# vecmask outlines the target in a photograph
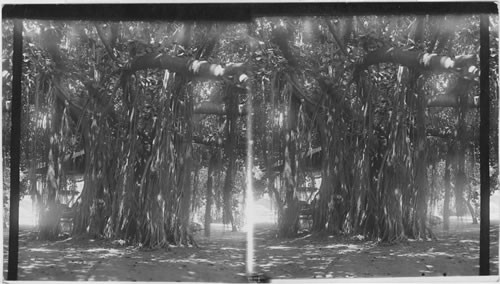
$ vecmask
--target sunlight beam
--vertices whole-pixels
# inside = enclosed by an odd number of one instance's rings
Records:
[[[253,119],[253,94],[251,88],[251,83],[247,81],[247,92],[248,94],[247,105],[247,170],[246,177],[247,181],[245,214],[246,218],[247,235],[247,239],[246,268],[247,275],[252,275],[254,272],[254,248],[253,237],[254,225],[253,214],[254,210],[253,191],[253,176],[252,172],[253,166],[253,139],[252,135]]]

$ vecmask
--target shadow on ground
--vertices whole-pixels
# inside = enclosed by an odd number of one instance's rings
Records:
[[[374,242],[364,241],[360,238],[334,237],[330,236],[320,237],[308,235],[295,239],[276,241],[272,238],[276,230],[261,231],[256,237],[256,259],[261,270],[275,279],[304,278],[340,278],[363,277],[414,277],[437,276],[479,276],[479,225],[458,222],[447,232],[436,229],[437,241],[410,241],[389,246],[380,245]],[[490,240],[490,263],[491,275],[498,275],[498,242],[499,236],[498,221],[491,225]]]
[[[396,277],[449,276],[478,276],[479,266],[479,225],[463,224],[453,227],[449,232],[437,231],[438,241],[411,241],[390,246],[386,246],[354,237],[340,237],[304,235],[296,239],[275,239],[276,230],[270,225],[261,225],[256,228],[255,242],[257,271],[263,272],[275,279],[308,278]],[[199,248],[172,247],[168,249],[146,250],[124,246],[103,240],[68,239],[49,243],[36,240],[35,235],[23,230],[20,236],[19,255],[19,280],[60,281],[164,281],[245,282],[246,233],[239,232],[235,233],[221,227],[213,228],[211,239],[198,235]],[[498,222],[491,226],[491,275],[498,275]],[[8,239],[4,237],[4,276],[7,268],[7,251]]]
[[[103,240],[89,240],[68,238],[64,240],[49,243],[36,240],[35,235],[25,231],[20,234],[19,255],[19,280],[57,281],[174,281],[191,282],[195,281],[212,282],[246,282],[245,269],[245,234],[236,232],[216,231],[214,237],[210,239],[199,237],[199,248],[189,247],[171,247],[167,249],[146,250],[133,247],[122,246],[118,244]],[[4,276],[6,276],[8,239],[4,239]]]

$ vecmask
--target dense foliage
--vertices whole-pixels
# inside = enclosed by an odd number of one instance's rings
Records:
[[[240,224],[245,189],[246,105],[251,93],[253,100],[256,195],[271,194],[277,205],[280,237],[294,236],[300,229],[299,216],[305,201],[312,209],[312,230],[363,235],[388,242],[409,238],[427,238],[433,235],[427,218],[439,207],[439,214],[465,215],[468,209],[473,215],[478,188],[478,80],[479,18],[475,16],[388,16],[256,18],[252,23],[150,22],[24,21],[22,170],[25,174],[24,194],[30,194],[38,204],[41,237],[57,238],[60,206],[71,187],[73,175],[83,174],[83,191],[73,207],[76,213],[74,233],[123,239],[151,247],[172,244],[195,244],[189,225],[193,218],[208,225],[218,218],[236,230]],[[490,18],[491,56],[491,157],[492,177],[498,174],[498,73],[498,16]],[[3,22],[3,128],[9,129],[11,85],[12,21]],[[9,132],[3,131],[4,174],[9,160]],[[304,188],[313,188],[312,193],[303,199]]]

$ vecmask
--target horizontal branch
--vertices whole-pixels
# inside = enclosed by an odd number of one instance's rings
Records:
[[[457,134],[455,130],[449,129],[426,129],[426,136],[429,137],[433,137],[445,139],[455,139],[457,138]],[[474,137],[474,133],[470,131],[466,131],[465,135],[467,140],[473,141]]]
[[[212,64],[206,61],[202,61],[184,57],[174,57],[166,54],[158,53],[151,53],[137,57],[125,67],[125,70],[133,72],[140,70],[151,69],[167,69],[170,71],[186,76],[212,80],[231,79],[236,78],[239,83],[245,82],[248,78],[246,74],[248,70],[247,64],[241,63],[234,63],[224,66],[217,64]]]
[[[475,65],[478,57],[474,55],[462,55],[454,58],[447,56],[443,56],[431,53],[427,53],[418,51],[411,51],[393,47],[385,47],[368,53],[356,67],[354,73],[354,78],[357,78],[361,72],[370,66],[382,63],[393,63],[398,64],[423,71],[444,72],[458,72],[466,77],[473,78],[478,77],[479,70]]]
[[[227,115],[227,110],[225,105],[208,101],[206,101],[198,104],[194,106],[194,113],[197,114]],[[239,105],[238,108],[238,114],[241,115],[246,115],[246,106],[244,105]]]
[[[458,105],[458,97],[451,94],[441,94],[439,95],[433,96],[427,99],[427,107],[457,107]],[[472,108],[477,108],[479,104],[479,98],[480,97],[477,96],[473,97],[468,97],[468,106]]]

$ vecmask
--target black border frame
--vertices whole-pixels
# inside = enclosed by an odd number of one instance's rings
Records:
[[[481,14],[481,48],[480,55],[481,59],[489,59],[489,36],[486,28],[489,22],[487,14],[498,14],[498,5],[494,2],[409,2],[399,3],[395,2],[385,3],[378,2],[362,3],[315,3],[235,3],[151,4],[34,4],[14,4],[4,5],[2,11],[2,19],[18,19],[14,34],[13,79],[11,146],[11,193],[9,237],[8,280],[17,280],[18,257],[19,207],[19,170],[21,98],[21,67],[17,64],[22,63],[22,31],[21,24],[23,19],[56,20],[63,20],[154,21],[158,20],[167,21],[197,20],[230,21],[246,22],[261,16],[304,16],[349,15],[386,15]],[[481,60],[480,138],[481,211],[480,238],[480,275],[490,275],[489,260],[489,187],[490,183],[489,164],[489,74],[488,61]]]

